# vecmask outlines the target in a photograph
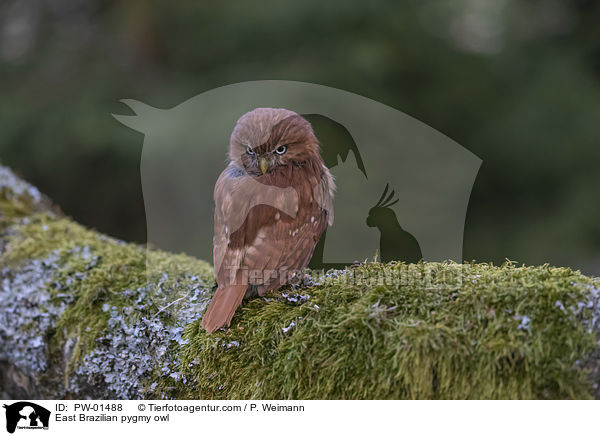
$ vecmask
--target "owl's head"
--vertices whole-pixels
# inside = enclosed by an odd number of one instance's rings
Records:
[[[298,164],[320,155],[318,141],[309,122],[298,114],[289,110],[277,108],[257,108],[245,114],[238,120],[231,136],[229,154],[230,160],[240,167],[244,168],[248,174],[259,176],[270,172],[278,167]]]

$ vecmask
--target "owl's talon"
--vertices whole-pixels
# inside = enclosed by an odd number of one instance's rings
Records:
[[[248,287],[244,296],[244,300],[247,300],[255,298],[259,296],[258,286],[250,284]]]

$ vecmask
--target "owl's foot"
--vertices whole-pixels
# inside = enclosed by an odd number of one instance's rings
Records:
[[[248,287],[244,296],[244,300],[248,300],[259,296],[258,287],[259,286],[255,285],[250,284]]]

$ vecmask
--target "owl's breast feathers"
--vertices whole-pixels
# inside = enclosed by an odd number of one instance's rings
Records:
[[[214,264],[218,288],[201,324],[210,333],[225,324],[229,325],[235,311],[241,302],[249,284],[257,287],[259,295],[264,295],[268,290],[277,289],[288,281],[292,272],[302,270],[309,263],[316,245],[327,225],[333,223],[333,178],[318,156],[299,165],[293,164],[279,167],[260,177],[249,176],[231,165],[220,176],[215,187],[215,203]]]

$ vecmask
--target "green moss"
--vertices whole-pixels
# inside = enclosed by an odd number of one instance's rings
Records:
[[[230,328],[208,336],[200,327],[200,317],[187,325],[183,341],[168,337],[166,346],[180,358],[166,370],[145,371],[141,383],[148,398],[212,399],[283,398],[317,399],[580,398],[598,397],[598,335],[600,312],[600,281],[566,268],[518,266],[509,262],[499,267],[486,264],[422,263],[416,265],[371,263],[319,278],[318,284],[298,291],[284,290],[245,303],[238,309]],[[0,185],[0,264],[15,271],[33,259],[52,259],[52,278],[46,290],[53,299],[69,302],[49,334],[49,367],[58,368],[68,343],[74,344],[64,372],[65,386],[72,375],[108,332],[112,314],[130,313],[119,320],[128,328],[140,317],[160,321],[158,329],[175,325],[178,311],[165,311],[165,295],[173,295],[173,303],[189,295],[190,289],[207,288],[213,280],[209,264],[183,255],[174,255],[114,240],[46,210],[38,195],[18,194]],[[27,194],[29,187],[5,172],[4,177]],[[137,307],[134,298],[145,298],[144,313],[130,314]],[[105,366],[99,365],[78,375],[98,374]],[[100,387],[95,393],[118,392]],[[160,288],[161,294],[157,304],[152,300]],[[121,387],[120,395],[136,391]],[[30,322],[19,329],[36,329]],[[202,290],[202,308],[207,293]],[[123,342],[132,338],[123,333]]]
[[[69,338],[73,337],[77,339],[70,365],[70,371],[94,348],[97,338],[106,330],[109,314],[103,307],[123,307],[134,306],[134,302],[122,296],[125,289],[135,289],[159,280],[165,274],[168,278],[164,286],[187,289],[188,284],[182,277],[192,272],[207,281],[212,281],[212,270],[207,263],[182,255],[177,255],[151,250],[132,244],[126,244],[85,228],[67,219],[60,219],[41,213],[29,218],[26,223],[13,226],[14,235],[8,240],[7,248],[2,256],[2,263],[13,268],[30,259],[42,259],[52,254],[58,255],[60,260],[55,263],[55,278],[49,290],[51,295],[71,294],[73,301],[58,320],[55,334],[51,340],[50,348],[58,353],[62,352],[62,344]],[[86,256],[81,255],[81,249],[85,249]]]
[[[576,314],[560,308],[578,307],[578,303],[588,304],[592,280],[567,268],[535,267],[518,267],[510,263],[498,267],[482,264],[467,265],[428,263],[407,266],[400,263],[366,265],[345,274],[349,277],[368,276],[377,279],[343,284],[325,284],[304,290],[311,297],[303,304],[290,303],[278,293],[272,294],[273,301],[255,300],[238,310],[229,330],[207,336],[197,321],[188,327],[187,338],[191,341],[181,349],[183,375],[192,382],[179,384],[176,396],[180,398],[352,399],[423,398],[591,398],[593,389],[586,370],[576,363],[597,348],[597,337],[581,321],[592,318],[591,308],[583,308]],[[163,389],[172,386],[165,381]],[[293,320],[295,325],[286,332]]]
[[[9,193],[7,188],[2,188],[0,191],[0,216],[3,216],[5,222],[14,218],[27,216],[33,209],[32,199],[27,196],[13,198],[9,200]]]
[[[6,229],[17,219],[27,217],[37,212],[45,212],[51,215],[55,215],[57,211],[52,209],[50,201],[35,188],[19,178],[8,168],[0,165],[0,242],[5,236]],[[0,253],[2,247],[0,244]]]
[[[416,265],[371,263],[349,270],[336,277],[324,278],[322,284],[302,290],[303,302],[294,302],[284,296],[285,290],[245,303],[237,312],[230,329],[209,336],[201,329],[199,320],[187,326],[185,337],[189,342],[177,350],[181,361],[179,381],[155,373],[156,389],[148,395],[184,398],[441,398],[590,398],[595,394],[586,368],[580,364],[597,350],[597,335],[585,322],[592,319],[589,288],[599,282],[566,268],[538,267],[518,267],[510,263],[497,267],[485,264],[423,263]],[[67,374],[76,368],[106,330],[110,314],[103,307],[132,307],[136,304],[121,292],[165,279],[173,289],[190,287],[185,278],[192,270],[210,283],[213,274],[208,264],[182,255],[174,255],[113,240],[65,219],[39,214],[31,216],[26,224],[15,225],[1,262],[15,266],[29,259],[42,259],[53,253],[59,257],[50,294],[71,293],[73,301],[58,320],[50,345],[51,352],[60,353],[67,338],[77,338]]]

